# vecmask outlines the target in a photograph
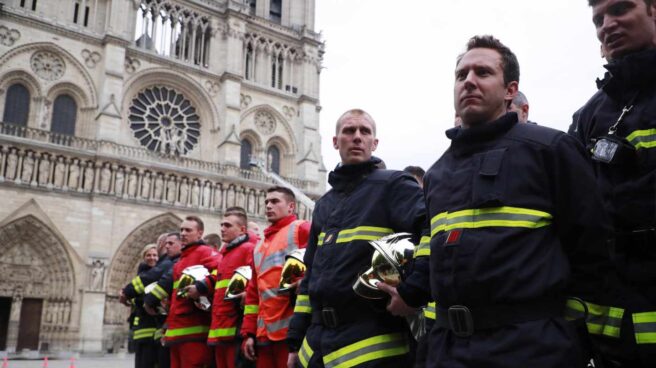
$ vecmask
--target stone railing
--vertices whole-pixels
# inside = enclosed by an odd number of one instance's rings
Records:
[[[266,188],[276,183],[262,172],[245,170],[233,166],[173,156],[161,156],[144,149],[68,136],[62,136],[39,130],[7,124],[0,124],[0,182],[32,188],[40,188],[63,192],[115,197],[120,200],[207,211],[220,211],[228,207],[237,206],[245,208],[250,215],[262,219],[264,215],[264,199],[266,195]],[[309,219],[312,213],[302,204],[299,208],[299,217]],[[305,184],[292,179],[292,184]],[[34,144],[35,140],[44,144]]]

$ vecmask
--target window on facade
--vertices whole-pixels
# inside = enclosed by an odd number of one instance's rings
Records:
[[[269,14],[269,18],[272,22],[281,23],[282,7],[282,0],[271,0],[270,3]]]
[[[27,8],[29,3],[30,4],[32,5],[30,7],[32,11],[35,11],[36,9],[37,4],[37,0],[20,0],[20,7],[25,8]]]
[[[240,168],[248,170],[249,168],[250,170],[250,158],[252,154],[252,146],[249,140],[244,138],[241,142],[240,161]]]
[[[75,129],[77,114],[77,105],[74,99],[69,95],[64,94],[57,97],[55,100],[53,105],[51,131],[55,133],[70,135],[75,135]]]
[[[274,56],[272,60],[271,71],[271,87],[281,89],[283,88],[283,78],[284,60],[282,54],[280,54],[276,57]]]
[[[249,4],[249,14],[251,15],[255,15],[256,13],[256,0],[248,0]]]
[[[267,165],[268,171],[273,172],[277,174],[280,174],[280,153],[279,149],[275,146],[270,146],[267,152]]]
[[[73,22],[77,24],[81,24],[85,26],[85,27],[88,26],[90,7],[82,4],[79,2],[74,3],[74,7]],[[83,12],[82,14],[82,10],[83,8]]]
[[[244,70],[245,79],[250,80],[252,80],[254,75],[254,55],[253,48],[251,44],[250,43],[247,47],[245,59],[245,72]]]
[[[30,95],[28,89],[21,84],[13,84],[8,88],[5,101],[3,118],[3,122],[16,124],[26,126],[28,121],[30,102]]]
[[[277,65],[278,69],[277,76],[277,87],[278,89],[282,89],[283,87],[282,83],[283,77],[283,63],[284,63],[282,55],[279,55],[278,57],[278,61]]]
[[[159,4],[152,0],[142,0],[137,15],[135,31],[135,42],[137,47],[151,50],[161,55],[202,66],[208,67],[210,38],[211,32],[209,19],[192,11],[175,8],[168,4]]]

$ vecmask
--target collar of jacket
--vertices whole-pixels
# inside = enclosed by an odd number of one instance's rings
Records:
[[[345,165],[340,164],[331,172],[330,172],[328,181],[334,190],[339,191],[349,191],[365,178],[373,171],[377,169],[377,167],[383,160],[373,156],[367,161],[355,164]]]
[[[196,246],[201,245],[206,245],[206,244],[201,238],[201,240],[187,244],[187,245],[182,247],[182,251],[184,252],[188,249],[190,249]]]
[[[614,99],[626,102],[631,98],[635,91],[645,86],[653,86],[656,81],[656,47],[633,53],[619,59],[615,60],[604,66],[608,71],[602,80],[597,79],[597,87],[604,90],[608,95]]]
[[[446,131],[447,137],[452,140],[450,150],[456,154],[465,152],[476,148],[480,144],[486,143],[494,139],[499,136],[504,134],[517,124],[517,114],[513,112],[509,112],[496,120],[465,129],[459,126]]]
[[[240,235],[234,239],[223,248],[225,250],[229,250],[234,248],[244,243],[249,240],[249,237],[247,233]]]
[[[275,223],[265,229],[264,232],[265,239],[267,239],[271,237],[277,233],[278,231],[297,219],[295,215],[292,214],[281,219]]]

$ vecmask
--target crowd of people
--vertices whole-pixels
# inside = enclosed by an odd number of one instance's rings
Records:
[[[136,367],[169,367],[193,367],[401,367],[653,367],[656,361],[656,138],[656,0],[588,0],[608,72],[598,83],[599,91],[575,114],[568,134],[528,121],[529,101],[519,92],[520,68],[515,53],[493,36],[475,36],[468,41],[465,52],[457,57],[454,88],[455,125],[445,132],[452,145],[426,172],[414,165],[402,171],[385,169],[384,163],[372,154],[378,145],[376,121],[365,110],[351,109],[338,118],[332,144],[342,160],[329,175],[330,190],[317,201],[311,223],[295,218],[295,195],[288,187],[270,187],[265,201],[268,226],[261,237],[249,229],[245,210],[235,207],[224,210],[220,240],[215,248],[203,242],[204,223],[197,216],[187,216],[177,232],[161,235],[157,245],[145,246],[138,275],[121,291],[121,301],[135,308],[131,322],[136,345]],[[405,232],[415,246],[413,254],[399,256],[398,283],[383,278],[373,285],[385,297],[367,297],[355,291],[355,281],[372,266],[372,241]],[[287,258],[303,250],[304,276],[282,289],[281,276]],[[242,266],[251,277],[244,290],[235,295],[225,292]],[[208,273],[183,283],[187,270],[199,265]]]

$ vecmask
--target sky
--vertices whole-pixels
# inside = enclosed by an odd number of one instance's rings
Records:
[[[586,0],[558,0],[542,1],[530,0],[317,0],[315,30],[322,33],[325,46],[320,95],[322,109],[320,115],[323,161],[329,172],[339,161],[338,152],[332,147],[336,119],[346,110],[357,107],[368,111],[377,123],[378,148],[374,154],[384,160],[390,169],[402,169],[409,165],[418,165],[427,170],[448,147],[450,143],[443,132],[452,126],[454,118],[453,91],[455,60],[458,54],[462,53],[469,38],[478,34],[492,34],[513,50],[520,63],[520,90],[526,94],[530,105],[529,119],[542,125],[566,131],[571,122],[571,115],[589,99],[596,90],[595,79],[602,76],[604,60],[600,56],[599,45],[591,19],[591,12]]]

